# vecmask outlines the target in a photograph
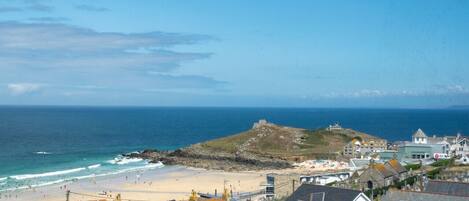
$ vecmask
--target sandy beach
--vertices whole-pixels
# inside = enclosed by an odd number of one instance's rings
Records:
[[[265,172],[227,172],[197,169],[175,166],[137,172],[132,172],[94,178],[84,179],[63,184],[46,186],[33,189],[13,191],[2,194],[1,200],[34,201],[62,201],[66,199],[66,191],[69,190],[72,192],[70,196],[70,201],[100,200],[101,197],[114,197],[120,193],[123,199],[157,201],[176,199],[177,200],[188,199],[192,190],[203,193],[214,193],[215,189],[220,193],[223,191],[223,187],[231,188],[234,194],[239,193],[260,190],[262,183],[265,183]]]

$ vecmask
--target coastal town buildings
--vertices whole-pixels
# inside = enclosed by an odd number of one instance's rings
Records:
[[[371,154],[381,152],[387,150],[387,141],[383,139],[375,138],[363,138],[365,139],[354,138],[354,139],[345,145],[343,149],[343,155],[348,157],[355,158],[360,158],[371,155]]]
[[[363,172],[359,177],[359,186],[363,189],[369,188],[370,184],[374,188],[378,188],[387,186],[391,185],[396,181],[401,181],[407,178],[408,174],[406,169],[401,165],[397,159],[392,159],[384,163],[375,163],[372,159],[369,166],[369,167],[363,171]]]
[[[437,137],[434,135],[433,137],[429,137],[424,133],[422,129],[418,129],[412,136],[412,142],[404,142],[398,146],[398,150],[397,154],[399,159],[405,161],[433,159],[445,159],[451,157],[453,154],[454,144],[449,143],[454,141],[459,138],[459,135],[455,137],[450,136],[442,137]]]
[[[461,137],[451,148],[455,156],[460,157],[469,156],[469,139],[466,137]]]
[[[317,185],[309,184],[302,184],[293,194],[286,199],[288,201],[317,201],[315,200],[328,201],[371,201],[362,191],[334,187]]]

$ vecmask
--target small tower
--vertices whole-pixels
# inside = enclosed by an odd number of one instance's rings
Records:
[[[427,144],[427,137],[425,133],[419,128],[413,135],[412,138],[413,143],[420,144]]]

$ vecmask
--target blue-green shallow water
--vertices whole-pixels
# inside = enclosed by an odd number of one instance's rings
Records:
[[[408,140],[412,132],[419,128],[430,134],[454,134],[458,132],[469,133],[469,110],[420,110],[398,109],[317,109],[297,108],[293,109],[281,108],[169,108],[147,107],[35,107],[1,106],[0,111],[0,190],[18,186],[39,185],[92,175],[102,175],[149,166],[143,161],[120,164],[112,164],[111,160],[119,154],[149,148],[172,149],[203,141],[236,133],[250,128],[253,122],[261,118],[265,118],[272,122],[285,125],[312,129],[326,126],[337,121],[344,126],[379,136],[391,140]],[[100,167],[87,168],[98,163]],[[49,154],[40,154],[36,152],[46,152]]]

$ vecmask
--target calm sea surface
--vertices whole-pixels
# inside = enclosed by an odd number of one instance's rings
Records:
[[[249,129],[255,121],[264,118],[277,124],[314,129],[327,126],[334,122],[340,122],[344,127],[351,128],[391,140],[409,140],[411,135],[416,129],[421,128],[428,134],[469,134],[469,110],[425,110],[395,109],[319,109],[241,108],[169,108],[147,107],[37,107],[1,106],[0,111],[0,192],[9,189],[32,187],[91,177],[149,168],[157,168],[161,166],[149,164],[145,161],[130,160],[119,158],[118,154],[141,150],[145,148],[173,149],[195,143],[240,132]]]

